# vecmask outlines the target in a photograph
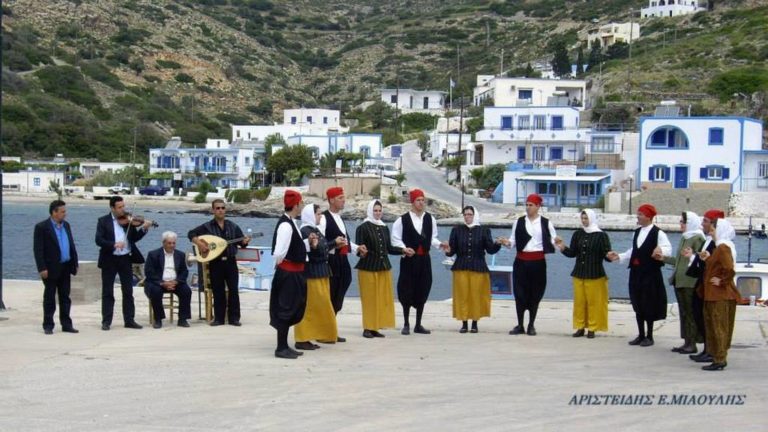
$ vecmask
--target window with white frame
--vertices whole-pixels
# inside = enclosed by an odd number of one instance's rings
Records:
[[[655,165],[650,167],[649,172],[649,180],[655,182],[665,182],[669,180],[670,168],[666,166],[662,165]]]
[[[765,162],[758,162],[758,177],[761,178],[768,178],[768,161],[763,161]]]
[[[33,180],[33,185],[37,187],[41,186],[41,178],[39,177],[34,177]]]
[[[683,131],[676,127],[672,126],[665,126],[654,131],[649,138],[647,144],[648,148],[686,149],[688,149],[689,145],[687,137]]]
[[[525,115],[527,116],[518,116],[518,129],[522,130],[526,130],[530,129],[530,116]]]
[[[718,180],[723,179],[723,167],[719,166],[711,166],[707,167],[707,179],[714,180]]]
[[[544,115],[534,115],[534,129],[538,130],[542,130],[546,129],[546,116]]]
[[[611,136],[592,136],[591,139],[591,148],[590,146],[591,153],[613,153],[615,148],[614,138]]]

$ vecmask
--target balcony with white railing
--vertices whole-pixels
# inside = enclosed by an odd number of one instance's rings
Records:
[[[581,128],[541,129],[524,129],[486,128],[477,132],[475,136],[475,141],[492,142],[527,142],[531,141],[538,142],[574,142],[587,141],[590,130]]]

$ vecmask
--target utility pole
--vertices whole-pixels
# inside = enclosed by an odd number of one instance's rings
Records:
[[[500,68],[499,77],[501,77],[503,76],[504,54],[504,50],[502,47],[501,51],[500,62]]]
[[[457,182],[461,185],[461,169],[462,165],[461,160],[461,149],[463,129],[464,100],[463,94],[460,98],[460,116],[458,144],[457,156],[458,160],[457,171]],[[457,87],[460,80],[460,52],[458,44],[457,47]],[[463,200],[463,186],[462,189],[462,202]]]
[[[634,14],[633,9],[630,9],[630,33],[628,51],[627,77],[627,100],[631,100],[631,90],[632,86],[631,82],[632,60],[632,53],[633,19]]]

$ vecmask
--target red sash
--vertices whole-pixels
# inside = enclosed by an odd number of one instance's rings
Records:
[[[283,260],[277,267],[285,271],[290,272],[304,272],[305,263],[299,263],[286,260]]]
[[[533,252],[518,252],[515,258],[525,261],[536,261],[545,259],[545,255],[543,251],[537,251]]]

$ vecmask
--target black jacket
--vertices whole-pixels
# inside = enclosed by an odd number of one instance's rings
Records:
[[[165,265],[165,253],[163,247],[153,250],[148,253],[144,267],[144,273],[146,278],[145,283],[145,291],[151,288],[163,289],[160,285],[162,281],[162,277]],[[176,280],[179,286],[183,286],[187,284],[188,270],[186,265],[184,253],[178,250],[174,250],[174,268],[176,272]]]
[[[114,255],[115,233],[114,230],[112,214],[110,213],[98,219],[95,240],[96,244],[100,247],[98,262],[98,267],[102,268],[109,260],[113,259]],[[144,258],[135,243],[140,240],[146,235],[146,231],[140,230],[136,227],[130,226],[126,233],[126,238],[131,250],[131,262],[138,264],[144,263]]]
[[[63,221],[63,225],[69,241],[70,259],[69,263],[60,263],[61,257],[61,253],[57,237],[50,218],[49,218],[35,225],[34,231],[33,250],[38,273],[47,270],[49,278],[57,278],[63,271],[67,270],[73,275],[77,274],[78,264],[78,257],[74,240],[71,232],[71,228],[68,222]]]
[[[485,254],[495,254],[500,250],[501,244],[496,244],[489,228],[480,226],[475,226],[470,228],[465,225],[461,225],[453,228],[450,234],[449,240],[450,252],[445,255],[450,256],[457,256],[451,270],[465,270],[479,272],[489,272],[485,259]]]

